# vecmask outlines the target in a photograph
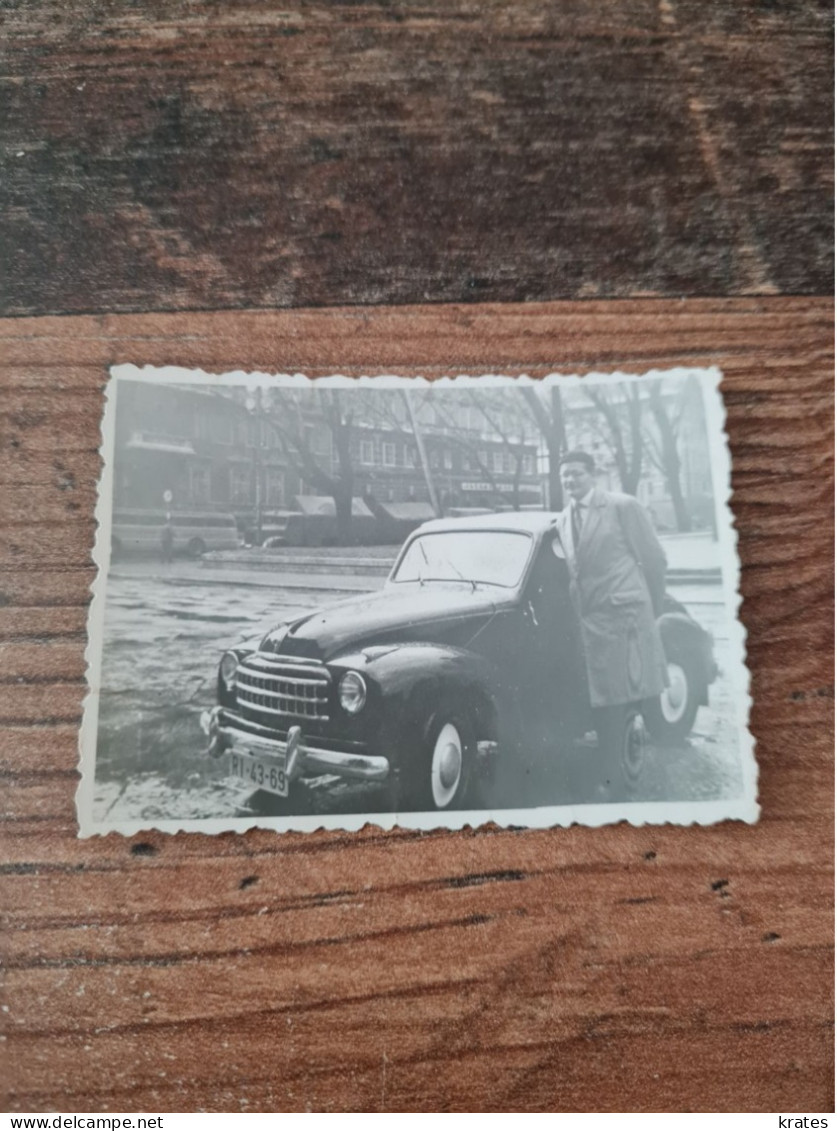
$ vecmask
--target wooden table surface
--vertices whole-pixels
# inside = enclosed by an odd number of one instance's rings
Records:
[[[0,558],[0,720],[3,1075],[11,1111],[833,1111],[832,268],[829,5],[630,0],[597,5],[423,3],[203,5],[183,0],[167,6],[24,4],[5,14],[0,232],[7,267],[0,280],[0,468],[4,488]],[[756,826],[406,832],[144,836],[77,839],[74,806],[102,394],[108,366],[118,361],[321,373],[569,372],[719,364],[727,403],[763,818]]]

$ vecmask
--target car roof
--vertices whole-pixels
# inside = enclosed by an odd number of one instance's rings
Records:
[[[542,511],[529,511],[525,512],[513,512],[491,513],[463,517],[435,519],[425,523],[416,529],[416,533],[431,533],[470,530],[501,532],[522,532],[534,535],[542,533],[555,526],[558,518],[558,512]]]

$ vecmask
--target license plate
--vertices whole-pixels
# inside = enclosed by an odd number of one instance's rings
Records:
[[[283,797],[288,797],[288,782],[283,763],[279,763],[274,759],[262,757],[251,753],[238,751],[231,754],[231,771],[232,775],[252,785]]]

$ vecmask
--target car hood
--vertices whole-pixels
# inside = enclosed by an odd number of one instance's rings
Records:
[[[263,650],[318,659],[326,661],[346,650],[416,640],[465,645],[485,626],[500,605],[510,603],[513,596],[503,596],[504,591],[480,586],[473,588],[468,583],[434,584],[390,584],[380,591],[344,600],[282,625],[268,633],[261,645]]]

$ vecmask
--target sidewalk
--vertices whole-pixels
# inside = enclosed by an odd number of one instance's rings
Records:
[[[375,591],[383,586],[386,576],[289,572],[280,569],[228,567],[214,568],[203,565],[200,561],[177,560],[168,567],[154,561],[125,561],[116,563],[110,570],[110,576],[116,578],[142,578],[179,586],[224,585],[317,591],[348,595]]]
[[[348,573],[344,574],[288,572],[280,568],[270,572],[265,566],[252,569],[225,569],[198,568],[194,577],[181,582],[185,584],[202,583],[213,584],[257,586],[282,589],[286,588],[349,594],[375,591],[383,587],[389,570],[379,576],[363,572],[353,575]],[[175,583],[182,583],[170,577],[169,580]]]
[[[274,549],[254,548],[211,552],[204,555],[202,561],[204,568],[217,570],[238,569],[270,571],[273,575],[300,574],[318,574],[357,576],[358,575],[387,578],[400,548],[396,546],[368,547],[285,547]]]
[[[116,562],[111,569],[112,576],[149,577],[175,585],[228,584],[345,593],[371,592],[383,587],[399,547],[379,547],[331,547],[325,548],[289,547],[278,550],[251,549],[208,553],[200,560],[176,559],[169,567],[151,559],[128,559]],[[721,579],[719,546],[707,533],[678,535],[662,535],[661,540],[668,562],[668,578],[670,585],[718,585]]]

